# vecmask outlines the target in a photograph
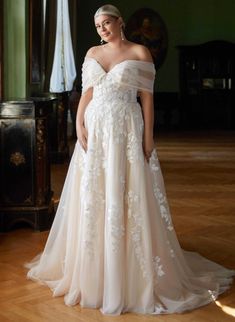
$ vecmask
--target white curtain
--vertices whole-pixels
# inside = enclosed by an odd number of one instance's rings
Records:
[[[76,77],[76,71],[72,44],[70,28],[70,23],[68,5],[68,0],[57,0],[57,15],[56,36],[54,56],[51,78],[50,79],[50,92],[58,93],[72,90],[73,84]]]

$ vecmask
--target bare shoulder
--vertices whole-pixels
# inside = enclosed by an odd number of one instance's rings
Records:
[[[87,50],[86,57],[94,58],[98,55],[96,54],[99,54],[101,48],[100,47],[102,46],[95,46],[91,47],[88,51]]]
[[[153,60],[150,52],[148,48],[142,45],[131,42],[130,45],[131,46],[134,53],[138,60],[146,61],[148,62],[152,62]]]

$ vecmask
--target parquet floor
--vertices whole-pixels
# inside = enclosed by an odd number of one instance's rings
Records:
[[[161,164],[174,223],[181,244],[183,248],[196,251],[217,262],[231,268],[235,268],[235,133],[184,133],[160,134],[157,138],[158,153]],[[27,228],[22,228],[0,235],[0,321],[26,322],[31,321],[39,322],[44,321],[52,322],[56,321],[77,322],[151,322],[155,321],[162,322],[220,322],[235,321],[235,282],[230,290],[221,296],[217,302],[188,313],[159,316],[147,316],[132,314],[126,314],[118,317],[104,316],[97,310],[83,309],[78,305],[74,307],[68,307],[64,305],[63,298],[52,298],[50,289],[25,279],[26,269],[22,266],[25,262],[30,260],[34,255],[41,251],[46,240],[48,232],[37,233]],[[59,196],[68,164],[52,166],[52,183],[56,199]]]

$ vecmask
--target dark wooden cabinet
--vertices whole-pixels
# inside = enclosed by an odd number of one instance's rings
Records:
[[[67,134],[67,126],[68,104],[68,92],[64,92],[66,93],[61,93],[56,95],[53,102],[52,107],[52,112],[49,118],[49,126],[50,148],[50,155],[52,163],[62,163],[69,158],[69,148]]]
[[[200,45],[184,46],[178,46],[179,52],[180,97],[181,101],[181,119],[184,127],[208,129],[234,129],[235,127],[235,63],[235,44],[224,41],[211,41]]]
[[[49,141],[48,130],[48,116],[51,111],[47,99],[39,100],[34,101],[16,101],[2,102],[0,105],[0,175],[1,179],[0,184],[0,231],[3,232],[8,230],[18,223],[23,221],[28,223],[36,230],[44,230],[50,228],[54,215],[54,211],[50,179]]]
[[[48,137],[50,149],[50,157],[51,163],[62,163],[69,158],[69,149],[67,135],[67,125],[68,103],[68,94],[66,91],[65,93],[50,95],[49,93],[44,96],[34,96],[30,98],[37,104],[35,105],[42,104],[46,104],[47,108],[50,112],[48,116],[48,131],[49,137]]]

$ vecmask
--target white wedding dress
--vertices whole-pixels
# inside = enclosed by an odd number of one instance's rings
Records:
[[[226,290],[231,282],[234,272],[206,259],[195,253],[185,251],[181,249],[173,227],[166,197],[163,179],[156,152],[153,152],[149,164],[144,158],[142,145],[143,123],[141,108],[136,99],[138,91],[143,90],[152,92],[155,74],[155,69],[152,63],[135,60],[126,60],[117,64],[108,73],[94,58],[86,58],[83,65],[83,92],[93,86],[93,97],[85,111],[85,125],[88,130],[88,150],[86,154],[77,142],[70,165],[55,219],[43,252],[29,264],[28,278],[38,281],[49,286],[53,291],[54,296],[64,295],[66,305],[74,305],[78,303],[83,307],[98,308],[105,314],[120,314],[124,312],[133,312],[154,314],[181,312],[199,307],[216,299],[218,295]]]

